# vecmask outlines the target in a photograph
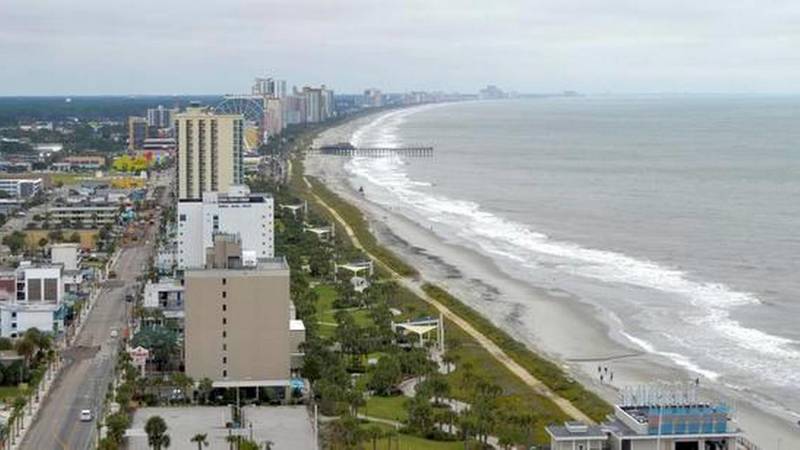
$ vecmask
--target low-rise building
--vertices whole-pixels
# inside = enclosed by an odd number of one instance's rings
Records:
[[[730,407],[723,403],[713,403],[698,401],[695,386],[677,387],[671,391],[667,389],[638,389],[636,395],[628,395],[623,404],[615,405],[613,415],[600,425],[588,425],[578,422],[568,422],[561,426],[549,426],[545,428],[551,437],[551,450],[738,450],[737,443],[743,434],[733,420]]]
[[[82,203],[70,204],[63,204],[52,206],[47,209],[46,213],[50,221],[58,223],[79,223],[90,226],[94,226],[117,223],[120,215],[120,206],[104,202],[102,203],[92,203],[83,201]]]
[[[29,178],[0,178],[0,191],[4,192],[8,195],[14,198],[21,199],[30,198],[37,194],[42,189],[43,183],[42,178],[37,178],[33,179]]]
[[[76,155],[74,156],[66,156],[61,162],[62,164],[66,164],[68,169],[73,170],[96,170],[104,168],[106,164],[106,158],[102,156],[84,155]]]
[[[59,312],[63,305],[64,290],[61,265],[34,265],[28,262],[24,262],[14,271],[15,289],[15,296],[0,295],[0,336],[15,338],[31,328],[35,328],[47,332],[59,332],[63,327],[63,317]],[[0,290],[7,294],[6,286],[9,273],[5,272],[0,278]]]

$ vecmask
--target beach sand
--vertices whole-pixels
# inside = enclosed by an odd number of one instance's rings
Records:
[[[613,323],[613,319],[602,316],[603,312],[564,291],[539,289],[502,271],[490,260],[472,249],[448,242],[433,229],[427,229],[388,208],[371,201],[368,189],[362,195],[344,168],[346,158],[311,155],[305,160],[306,173],[324,181],[328,187],[364,212],[377,239],[419,270],[424,279],[443,287],[533,350],[557,362],[576,379],[612,403],[617,400],[619,387],[662,381],[693,380],[693,376],[664,358],[649,354],[620,343],[626,341],[607,323]],[[765,450],[777,449],[780,440],[785,448],[800,448],[800,429],[794,424],[745,403],[736,403],[737,411],[736,418],[749,437]],[[315,142],[314,146],[349,141],[353,132],[375,118],[369,115],[323,132]],[[701,396],[709,399],[730,394],[717,392],[711,381],[701,382]],[[613,383],[609,383],[605,368],[614,374]],[[598,365],[603,368],[604,383],[598,377]]]

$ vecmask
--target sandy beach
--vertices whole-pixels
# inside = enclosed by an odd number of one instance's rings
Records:
[[[370,192],[358,193],[358,181],[344,169],[346,158],[311,155],[306,160],[306,173],[322,180],[335,192],[364,211],[378,240],[401,256],[418,269],[424,279],[441,286],[534,350],[556,361],[575,378],[611,402],[616,401],[619,387],[660,381],[693,380],[694,376],[664,358],[647,353],[624,344],[625,339],[617,334],[613,326],[615,318],[602,316],[603,312],[559,289],[541,289],[510,276],[474,249],[457,244],[438,234],[434,228],[425,229],[412,220],[370,200]],[[777,449],[780,441],[784,448],[800,448],[800,427],[744,402],[737,402],[737,419],[750,438],[766,450]],[[315,146],[350,141],[354,132],[376,118],[369,115],[325,131],[315,140]],[[702,396],[712,399],[720,396],[735,398],[735,393],[719,390],[711,381],[703,380],[701,384]],[[602,383],[598,374],[598,366],[603,376]]]

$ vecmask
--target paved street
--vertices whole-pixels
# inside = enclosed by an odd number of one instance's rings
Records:
[[[79,416],[81,409],[90,409],[97,415],[112,377],[115,359],[126,318],[125,295],[136,282],[136,278],[143,274],[153,250],[153,238],[157,225],[148,230],[146,238],[137,245],[123,249],[115,267],[117,279],[106,283],[73,346],[63,352],[64,366],[26,437],[22,444],[21,449],[51,450],[55,449],[86,450],[96,439],[97,421],[81,422]],[[167,186],[170,179],[166,174],[153,179],[154,185]],[[111,329],[120,329],[120,337],[111,338]],[[164,206],[168,199],[164,196],[159,202]]]
[[[104,287],[74,346],[64,352],[64,367],[41,410],[37,419],[22,445],[26,449],[86,449],[96,433],[96,422],[79,422],[80,409],[91,409],[97,413],[111,378],[114,361],[113,355],[117,352],[118,338],[111,338],[111,328],[122,329],[125,319],[125,293],[146,265],[149,249],[145,244],[123,250],[116,267],[120,283],[115,283],[116,287]]]

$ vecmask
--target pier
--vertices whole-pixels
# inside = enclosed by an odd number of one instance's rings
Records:
[[[434,153],[433,147],[426,146],[393,148],[387,147],[356,147],[350,144],[346,143],[342,144],[323,146],[316,149],[310,148],[308,153],[314,153],[332,156],[359,157],[383,157],[395,155],[410,157],[432,157]]]

